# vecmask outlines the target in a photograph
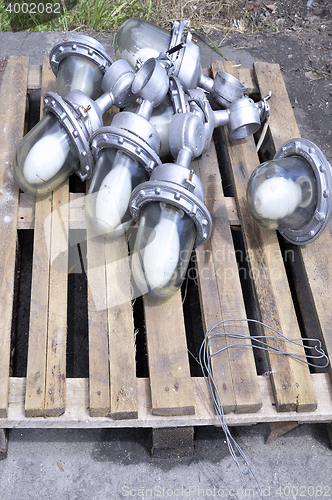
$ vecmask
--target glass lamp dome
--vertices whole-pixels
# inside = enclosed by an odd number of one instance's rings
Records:
[[[136,66],[136,61],[140,58],[144,62],[150,58],[157,58],[161,52],[167,51],[170,46],[172,38],[172,34],[168,31],[149,22],[143,19],[137,18],[131,18],[124,22],[117,33],[115,40],[115,54],[117,59],[126,59],[133,68]]]
[[[108,55],[103,45],[93,38],[85,35],[76,35],[65,40],[61,40],[52,48],[49,58],[51,68],[57,78],[55,92],[62,97],[64,97],[74,90],[80,90],[94,100],[100,96],[102,91],[102,80],[104,75],[108,68],[112,65],[113,61]]]
[[[331,168],[322,152],[316,145],[306,139],[294,139],[284,144],[278,151],[273,160],[265,162],[256,168],[250,177],[247,188],[247,201],[250,212],[255,221],[264,228],[277,230],[283,235],[285,239],[295,244],[306,244],[318,237],[325,227],[331,212],[331,185],[332,181]]]
[[[132,258],[132,271],[134,283],[138,288],[140,293],[159,300],[168,298],[180,288],[185,276],[197,233],[193,220],[181,209],[173,205],[162,202],[151,202],[143,208]]]

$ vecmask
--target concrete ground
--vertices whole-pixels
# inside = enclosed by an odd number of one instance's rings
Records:
[[[189,498],[196,499],[212,497],[230,499],[261,498],[254,479],[250,475],[243,481],[240,473],[229,453],[223,433],[219,428],[196,428],[194,457],[167,459],[155,459],[150,457],[151,437],[148,429],[82,430],[62,430],[14,429],[10,431],[8,458],[0,462],[0,500],[56,500],[99,500],[129,498]],[[304,424],[269,444],[265,443],[269,430],[268,424],[259,424],[254,426],[233,428],[232,433],[244,452],[264,492],[264,498],[284,499],[332,497],[332,453],[325,424]],[[29,55],[33,64],[40,64],[51,48],[65,33],[2,33],[0,35],[0,58],[9,55]],[[223,54],[248,68],[255,59],[253,51],[235,48],[231,43],[222,47]],[[219,55],[200,42],[203,66],[207,66]],[[308,129],[308,117],[302,109],[298,116],[302,117],[299,123],[301,132]],[[112,38],[98,38],[112,55]],[[322,137],[321,149],[327,150],[327,142]],[[270,61],[268,55],[262,55],[260,60]],[[306,123],[306,128],[301,129],[301,122]]]

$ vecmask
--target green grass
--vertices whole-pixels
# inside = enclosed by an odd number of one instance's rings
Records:
[[[180,19],[186,19],[190,21],[190,31],[199,31],[207,35],[216,30],[233,30],[233,19],[239,19],[246,26],[251,19],[244,7],[244,0],[101,0],[17,0],[13,2],[9,0],[0,0],[0,31],[83,31],[104,32],[117,30],[120,25],[127,19],[131,17],[140,17],[160,26],[170,28],[171,22]]]
[[[79,2],[76,0],[61,0],[57,3],[52,0],[52,4],[49,0],[35,0],[40,12],[36,12],[36,7],[32,7],[34,4],[30,2],[13,2],[0,0],[0,31],[38,31],[57,30],[66,31],[77,30],[107,31],[116,29],[128,18],[135,16],[154,21],[158,18],[158,13],[160,6],[160,0],[156,2],[152,0],[114,0],[83,0]],[[24,4],[24,8],[25,12],[21,11]]]

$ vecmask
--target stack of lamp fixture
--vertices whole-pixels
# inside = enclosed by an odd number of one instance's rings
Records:
[[[218,71],[214,80],[204,75],[201,70],[199,49],[185,29],[186,21],[175,22],[170,32],[139,18],[131,18],[121,26],[115,40],[117,61],[112,61],[101,44],[91,37],[79,35],[57,43],[50,52],[50,65],[57,78],[55,92],[47,92],[44,97],[44,117],[22,140],[16,150],[14,160],[14,178],[24,192],[37,197],[48,195],[74,172],[83,180],[90,180],[85,202],[87,221],[95,233],[110,238],[115,238],[123,234],[137,221],[138,229],[131,261],[132,279],[140,294],[165,300],[179,289],[185,277],[192,249],[210,239],[213,221],[204,203],[204,188],[199,178],[190,167],[191,161],[208,150],[215,127],[226,126],[232,139],[241,139],[255,133],[270,114],[269,95],[256,103],[244,93],[244,87],[240,81],[225,72]],[[247,191],[248,207],[255,221],[263,227],[278,230],[285,239],[295,244],[306,244],[318,237],[325,227],[331,212],[331,167],[317,145],[305,139],[291,139],[280,148],[273,159],[257,166],[249,181]],[[103,127],[103,115],[114,105],[121,109],[108,127]]]

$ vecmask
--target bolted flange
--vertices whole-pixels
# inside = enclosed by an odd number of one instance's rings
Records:
[[[51,68],[56,77],[58,73],[60,62],[66,57],[72,55],[79,55],[91,60],[104,72],[112,65],[113,61],[107,53],[103,45],[93,38],[85,35],[78,35],[65,40],[59,41],[51,50],[49,58]]]
[[[317,184],[317,203],[315,212],[312,218],[306,225],[299,229],[284,229],[279,231],[286,240],[296,245],[304,245],[313,241],[320,235],[325,228],[329,219],[332,209],[332,174],[331,167],[322,151],[313,143],[306,139],[299,138],[290,140],[283,144],[276,154],[273,159],[277,159],[286,158],[292,156],[299,156],[306,160],[310,165],[314,173]]]
[[[90,141],[93,157],[97,160],[100,150],[108,148],[113,148],[125,152],[139,163],[150,173],[151,173],[154,168],[161,163],[161,161],[155,150],[144,141],[132,132],[111,125],[108,127],[103,127],[98,130],[91,136]]]
[[[89,138],[89,132],[82,121],[82,116],[80,111],[68,103],[54,92],[47,92],[44,97],[44,105],[43,110],[44,114],[51,113],[55,115],[66,131],[76,150],[80,163],[80,167],[76,173],[83,181],[91,177],[94,165],[93,158],[90,149],[88,140]]]

